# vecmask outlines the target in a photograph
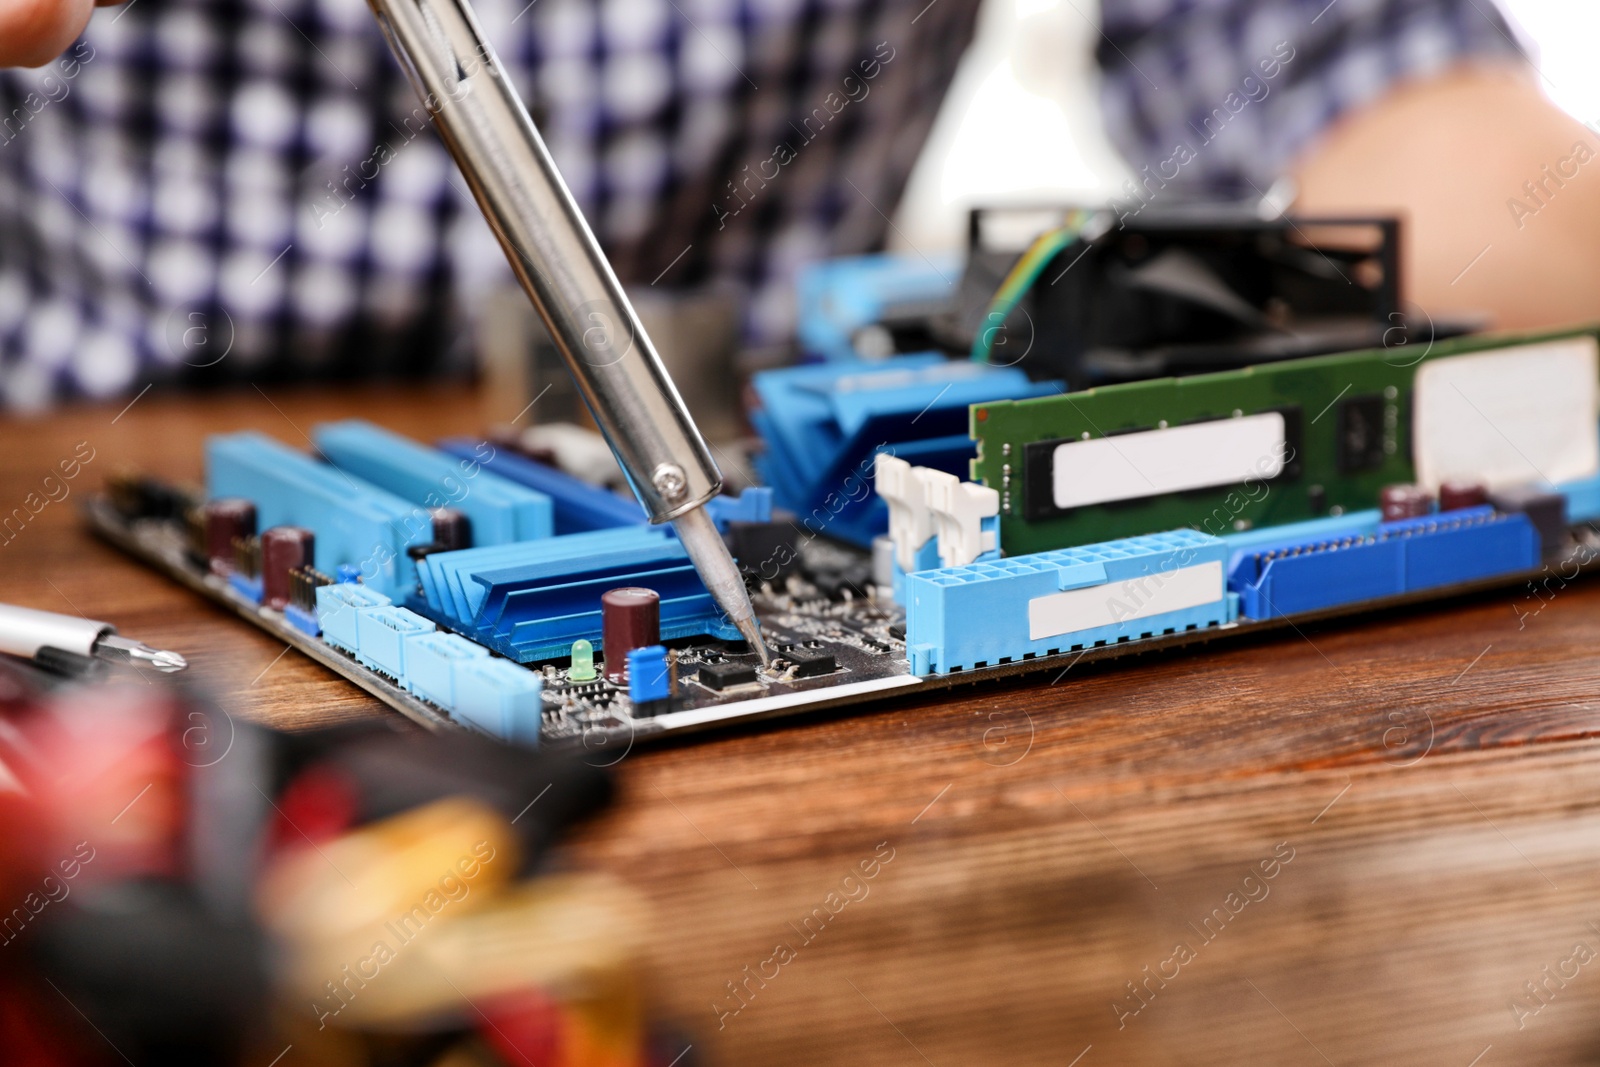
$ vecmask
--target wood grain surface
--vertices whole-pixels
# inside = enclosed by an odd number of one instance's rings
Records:
[[[1182,654],[1069,671],[1054,684],[999,684],[630,752],[617,764],[622,802],[572,843],[570,862],[619,874],[653,902],[648,964],[655,1004],[683,1024],[702,1061],[715,1064],[1443,1064],[1581,1064],[1600,1060],[1600,697],[1600,583],[1589,581],[1531,596],[1523,589]],[[166,396],[0,424],[0,512],[16,506],[82,441],[95,451],[64,502],[52,503],[0,549],[5,601],[113,620],[127,632],[190,656],[194,674],[232,714],[289,728],[370,717],[402,720],[319,667],[91,539],[73,509],[80,495],[121,465],[197,481],[204,433],[252,426],[296,445],[318,419],[361,414],[425,439],[516,415],[468,392],[433,390]]]

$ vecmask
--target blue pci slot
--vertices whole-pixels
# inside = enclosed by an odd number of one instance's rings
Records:
[[[552,501],[547,494],[502,478],[482,467],[481,456],[495,454],[493,447],[479,442],[467,456],[448,455],[358,419],[315,426],[312,436],[317,449],[334,466],[416,505],[428,508],[453,507],[465,514],[471,523],[472,545],[496,545],[551,536],[553,528]]]
[[[1376,530],[1284,540],[1256,546],[1234,557],[1228,586],[1239,595],[1241,616],[1260,620],[1326,609],[1352,603],[1509,574],[1537,567],[1541,557],[1540,537],[1525,514],[1499,514],[1489,506],[1377,525]]]
[[[598,486],[592,485],[561,471],[499,448],[487,457],[482,455],[482,442],[463,438],[451,438],[439,441],[439,449],[448,454],[481,463],[484,469],[504,479],[543,494],[553,502],[553,531],[559,535],[637,525],[646,522],[646,515],[638,503]]]
[[[425,511],[386,491],[315,460],[264,435],[248,432],[210,437],[205,443],[207,498],[240,497],[255,503],[260,530],[285,524],[306,527],[315,533],[314,565],[318,570],[331,575],[343,564],[357,568],[364,583],[389,597],[399,597],[415,585],[415,569],[405,549],[431,541],[431,520]]]
[[[1228,547],[1222,540],[1196,530],[1176,531],[955,567],[921,571],[907,575],[907,648],[914,674],[947,673],[1229,622],[1235,610],[1224,581]]]
[[[572,642],[581,638],[598,643],[601,637],[601,594],[618,586],[645,586],[660,594],[660,635],[663,640],[699,635],[737,640],[739,631],[725,620],[695,570],[683,546],[661,528],[641,526],[502,546],[431,554],[418,564],[422,597],[412,600],[412,607],[449,628],[522,664],[568,656]]]

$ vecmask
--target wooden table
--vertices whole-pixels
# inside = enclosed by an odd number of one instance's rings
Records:
[[[1600,752],[1591,739],[1600,728],[1600,582],[1524,590],[1190,653],[1068,673],[1052,685],[977,686],[942,697],[635,751],[620,763],[621,804],[574,842],[574,862],[620,874],[653,902],[649,947],[654,1003],[686,1024],[706,1061],[718,1064],[1413,1064],[1474,1065],[1592,1063],[1600,1052]],[[304,393],[271,389],[224,397],[162,398],[0,423],[0,506],[15,507],[82,441],[95,451],[64,501],[49,504],[0,550],[6,600],[117,621],[127,632],[189,655],[196,674],[234,714],[290,728],[393,714],[283,646],[92,540],[73,511],[80,497],[119,464],[197,480],[203,434],[253,426],[300,446],[316,420],[360,414],[421,438],[468,430],[514,415],[463,391]],[[870,881],[846,878],[874,856],[883,857]]]

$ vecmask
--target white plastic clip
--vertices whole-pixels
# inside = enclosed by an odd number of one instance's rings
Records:
[[[876,458],[875,489],[889,507],[889,535],[894,544],[895,556],[902,570],[908,573],[914,570],[917,551],[934,535],[933,518],[928,508],[925,483],[918,476],[921,470],[887,453],[879,453]]]
[[[926,486],[926,501],[937,529],[938,553],[943,567],[963,566],[974,562],[981,555],[996,548],[996,532],[983,529],[983,519],[998,516],[999,496],[998,491],[970,482],[963,482],[953,475],[920,467],[916,473]]]

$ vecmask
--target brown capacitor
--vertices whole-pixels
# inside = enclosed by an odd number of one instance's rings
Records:
[[[458,509],[445,507],[431,509],[433,543],[439,551],[450,551],[472,547],[472,532],[470,519]]]
[[[1379,499],[1382,522],[1389,522],[1425,516],[1432,512],[1433,498],[1426,490],[1419,486],[1410,484],[1396,484],[1383,487]]]
[[[289,603],[291,588],[290,571],[312,564],[314,552],[314,534],[308,529],[291,526],[277,526],[264,531],[261,536],[261,576],[264,602],[267,606],[280,611]]]
[[[604,670],[608,679],[621,685],[627,679],[627,653],[632,650],[659,644],[660,624],[660,597],[654,590],[640,587],[624,587],[607,591],[601,596]]]
[[[237,498],[225,498],[208,502],[203,507],[203,517],[206,552],[211,570],[215,573],[223,573],[233,569],[234,539],[252,536],[257,533],[257,509],[251,501]]]
[[[1481,483],[1461,482],[1443,482],[1439,488],[1439,511],[1444,512],[1482,506],[1488,503],[1488,494],[1487,487]]]

